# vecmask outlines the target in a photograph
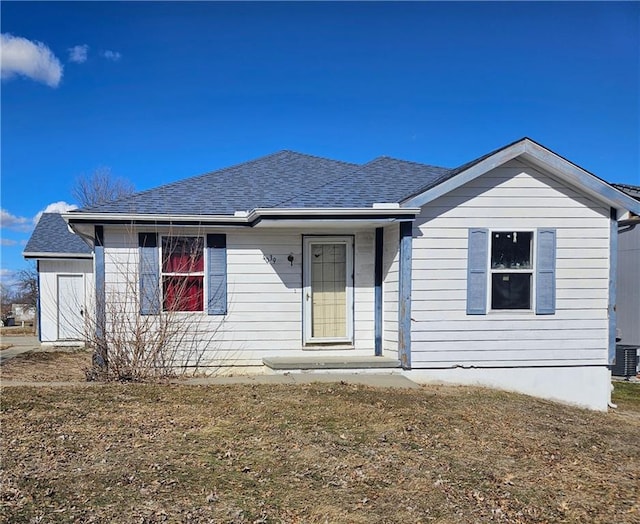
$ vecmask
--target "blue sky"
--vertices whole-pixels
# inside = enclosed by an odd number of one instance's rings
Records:
[[[637,2],[449,3],[302,3],[4,2],[1,7],[3,57],[1,94],[2,244],[1,273],[4,281],[27,264],[20,255],[38,213],[55,203],[72,204],[71,189],[77,177],[106,166],[141,190],[285,149],[361,163],[382,155],[449,167],[457,166],[526,135],[606,180],[640,185],[640,6]]]

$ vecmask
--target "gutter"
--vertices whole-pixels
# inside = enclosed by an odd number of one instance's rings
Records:
[[[634,216],[629,219],[623,220],[618,221],[618,234],[623,233],[631,231],[640,223],[640,216]]]
[[[340,220],[388,218],[394,220],[412,220],[421,210],[417,207],[406,207],[402,208],[397,204],[390,204],[375,204],[370,208],[257,208],[249,212],[243,211],[237,211],[232,215],[180,215],[146,214],[95,213],[73,212],[63,213],[62,216],[69,226],[83,224],[141,224],[170,225],[176,223],[187,225],[207,225],[252,227],[264,220],[279,220],[288,219],[321,220],[336,219]]]
[[[93,258],[93,254],[79,253],[66,253],[44,252],[23,252],[22,256],[27,259],[89,259]]]

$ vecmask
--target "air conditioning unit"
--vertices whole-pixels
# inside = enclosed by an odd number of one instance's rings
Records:
[[[620,377],[624,377],[628,380],[631,376],[636,376],[638,364],[638,354],[637,356],[638,346],[620,344],[616,344],[616,357],[615,362],[611,369],[612,371],[612,375]]]

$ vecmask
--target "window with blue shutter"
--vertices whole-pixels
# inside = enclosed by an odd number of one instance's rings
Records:
[[[207,310],[209,315],[223,315],[227,313],[227,271],[226,248],[226,234],[207,234],[207,263],[208,285],[208,306]]]
[[[533,233],[529,231],[491,231],[491,254],[490,258],[491,270],[491,310],[530,310],[532,306],[533,262],[532,252],[533,246]]]
[[[469,229],[468,252],[467,315],[482,315],[487,313],[487,302],[493,311],[526,310],[533,310],[535,305],[535,313],[539,315],[555,315],[556,305],[556,229],[539,229],[534,237],[533,231],[489,231],[485,229]],[[487,291],[490,290],[490,297],[487,301]],[[535,251],[535,264],[532,258]]]
[[[153,233],[139,233],[139,281],[140,303],[140,313],[143,315],[154,315],[160,313],[160,296],[159,251],[158,247],[157,234]]]
[[[468,261],[467,284],[467,314],[472,315],[482,315],[486,314],[488,246],[488,229],[470,229],[468,237]]]
[[[555,314],[556,304],[556,229],[539,229],[537,233],[536,287],[536,314],[543,315]]]

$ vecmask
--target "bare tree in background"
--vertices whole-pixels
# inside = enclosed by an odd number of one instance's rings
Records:
[[[114,176],[109,168],[99,168],[93,174],[80,176],[76,180],[75,185],[72,189],[72,195],[81,208],[88,208],[118,199],[132,194],[136,191],[132,183],[125,179]]]
[[[11,306],[15,301],[15,293],[13,289],[9,286],[3,283],[0,283],[0,317],[4,320],[11,312]]]
[[[17,287],[17,294],[16,301],[33,307],[37,307],[38,297],[38,273],[33,265],[18,272],[15,287]]]

